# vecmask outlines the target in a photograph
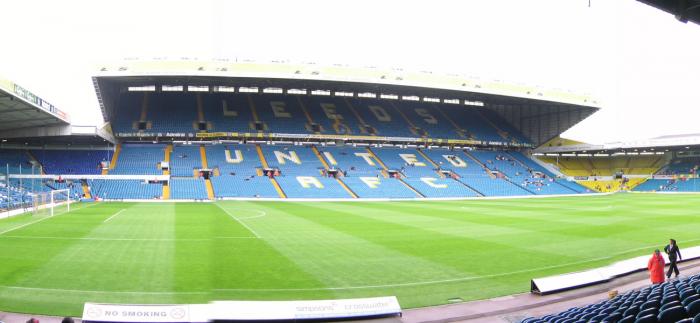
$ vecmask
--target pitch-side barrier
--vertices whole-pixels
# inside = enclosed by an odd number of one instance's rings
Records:
[[[531,279],[531,293],[544,295],[592,285],[607,282],[616,278],[637,272],[647,270],[647,263],[654,249],[653,247],[649,249],[648,255],[636,257],[631,259],[620,261],[607,266],[583,271],[540,278]],[[693,260],[700,258],[700,246],[696,247],[684,248],[682,251],[683,261]],[[664,254],[664,258],[667,264],[669,258]]]
[[[217,301],[206,304],[154,305],[129,305],[85,303],[82,320],[86,323],[99,323],[103,322],[122,323],[142,322],[147,323],[186,323],[272,321],[279,322],[283,321],[296,322],[309,320],[318,321],[388,317],[401,315],[401,308],[395,296],[368,298],[328,300],[274,301]]]

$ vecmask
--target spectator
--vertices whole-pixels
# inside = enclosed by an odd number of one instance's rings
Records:
[[[660,253],[660,249],[656,249],[654,253],[648,262],[648,268],[650,275],[650,279],[653,284],[659,284],[664,282],[664,272],[665,262],[663,258]]]
[[[668,256],[670,264],[668,271],[666,275],[669,280],[672,273],[675,273],[675,277],[678,278],[679,272],[676,262],[683,259],[681,255],[675,239],[670,239],[669,244],[664,247],[664,251]]]
[[[64,317],[61,323],[74,323],[74,320],[70,317]]]

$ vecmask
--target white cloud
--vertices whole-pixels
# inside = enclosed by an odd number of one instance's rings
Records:
[[[340,63],[361,66],[401,67],[405,69],[455,73],[594,94],[605,103],[604,109],[567,132],[566,136],[590,142],[608,142],[668,134],[697,132],[698,111],[693,107],[700,97],[693,85],[699,84],[700,64],[694,63],[700,52],[700,32],[700,26],[681,24],[670,15],[632,0],[608,1],[593,0],[589,9],[588,0],[492,1],[354,1],[350,2],[296,1],[37,1],[8,1],[2,10],[8,14],[0,22],[5,37],[0,62],[0,73],[25,86],[70,113],[75,124],[96,124],[101,119],[90,78],[99,62],[119,60],[128,57],[172,57],[279,59],[324,63]]]

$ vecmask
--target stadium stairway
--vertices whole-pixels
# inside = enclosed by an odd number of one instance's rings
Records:
[[[434,161],[428,156],[420,149],[416,149],[418,153],[434,167],[434,169],[439,169],[439,167],[435,161]],[[445,178],[444,174],[440,172],[437,172],[439,177],[441,178]]]
[[[102,171],[102,175],[108,175],[109,170],[111,170],[115,168],[117,164],[120,152],[121,152],[121,144],[117,144],[113,155],[109,165],[108,169],[103,169]]]
[[[81,180],[81,184],[84,197],[87,199],[92,199],[92,198],[89,185],[88,186],[87,180]]]
[[[214,200],[215,196],[213,186],[210,179],[206,177],[205,182],[205,184],[207,192],[207,195],[210,200]],[[204,145],[200,145],[200,151],[202,167],[204,169],[209,169],[206,152],[205,146]]]
[[[256,123],[261,122],[260,118],[257,111],[256,105],[251,95],[247,93],[247,100],[253,119],[253,124],[250,125],[250,129],[256,129],[255,126]],[[258,130],[260,133],[267,129],[267,127],[265,123],[263,121],[263,125],[262,130]]]
[[[425,198],[424,194],[420,192],[408,183],[401,178],[397,178],[397,180],[410,190],[417,196],[415,197]],[[368,147],[367,150],[371,157],[375,159],[383,169],[384,170],[384,174],[386,174],[389,169],[383,161]]]
[[[41,175],[45,175],[46,174],[45,170],[43,166],[40,162],[36,157],[31,151],[26,151],[26,153],[28,156],[30,161],[33,161],[36,165],[40,165],[40,166],[39,170],[41,171]]]
[[[161,198],[164,200],[168,200],[171,198],[170,183],[165,183],[167,184],[162,185],[162,193]],[[173,146],[174,145],[171,144],[167,145],[164,151],[164,161],[168,162],[170,164],[171,160],[171,154],[173,150]],[[171,171],[169,170],[170,168],[167,170],[163,170],[163,175],[170,175]],[[168,166],[171,167],[170,165]]]
[[[409,127],[409,131],[413,134],[418,137],[422,137],[424,138],[429,137],[429,135],[425,129],[422,129],[424,133],[419,133],[418,129],[420,128],[416,126],[416,124],[412,122],[402,110],[397,107],[394,103],[390,101],[389,104],[406,123]]]
[[[287,198],[287,196],[277,181],[273,176],[269,180],[274,187],[278,194],[280,198]],[[255,147],[263,167],[265,169],[269,168],[269,166],[267,162],[264,154],[260,145],[256,143]]]
[[[345,189],[352,198],[358,198],[358,195],[352,190],[341,180],[340,175],[336,176],[336,180],[340,185],[344,189]],[[321,162],[326,170],[329,170],[330,168],[328,164],[317,148],[316,146],[312,146],[312,150],[316,156]]]
[[[314,131],[313,129],[313,125],[316,124],[305,104],[302,100],[300,96],[297,96],[297,102],[303,113],[307,121],[306,127],[309,132],[312,132],[316,134],[321,134],[319,133],[323,132],[323,128],[322,128],[319,123],[319,130],[321,131]]]

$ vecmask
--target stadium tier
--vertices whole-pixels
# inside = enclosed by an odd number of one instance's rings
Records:
[[[86,197],[92,192],[95,198],[110,199],[155,199],[193,200],[237,198],[423,198],[576,194],[586,192],[585,187],[559,178],[522,153],[514,151],[426,149],[390,147],[365,147],[317,145],[189,144],[122,144],[113,154],[103,150],[13,150],[2,156],[10,156],[14,162],[22,162],[31,165],[30,159],[36,156],[35,172],[45,168],[47,175],[72,176],[78,185],[73,192]],[[55,189],[48,182],[36,181],[23,181],[23,190],[33,192]],[[83,182],[78,180],[97,174],[128,176],[114,179],[96,178]],[[114,164],[113,168],[106,171],[101,169],[102,162]],[[12,186],[19,186],[17,179],[11,179]],[[158,180],[157,175],[167,176]],[[167,161],[170,168],[163,167]],[[85,184],[82,193],[79,187]]]
[[[700,322],[700,275],[690,276],[619,295],[614,298],[585,306],[571,308],[561,313],[544,316],[540,318],[526,318],[520,323],[578,322],[616,322],[620,323],[673,322]]]
[[[69,175],[76,174],[100,174],[102,171],[102,162],[107,162],[111,160],[112,152],[107,150],[31,150],[30,153],[43,167],[43,172],[46,174]]]
[[[697,174],[697,172],[700,167],[700,158],[696,157],[685,157],[681,158],[676,158],[672,160],[665,166],[656,173],[662,175],[672,175]]]
[[[144,92],[127,92],[120,94],[119,111],[113,122],[114,133],[125,135],[137,133],[184,134],[213,132],[305,134],[364,135],[407,138],[438,138],[467,139],[496,144],[532,144],[524,135],[493,111],[476,107],[468,108],[447,104],[403,101],[400,109],[395,102],[388,100],[271,94],[219,93],[181,93],[165,92],[155,95]]]
[[[621,155],[619,156],[598,156],[590,157],[586,156],[566,157],[539,157],[539,159],[552,165],[563,173],[569,176],[611,176],[619,172],[628,175],[636,174],[643,175],[648,175],[653,174],[668,162],[663,155]]]
[[[641,184],[634,188],[634,191],[647,191],[670,192],[696,192],[700,191],[700,179],[696,178],[679,178],[675,179],[651,179],[647,180]]]
[[[161,162],[165,160],[165,145],[155,144],[148,145],[142,144],[135,144],[131,145],[122,145],[118,160],[115,168],[108,172],[112,175],[152,175],[163,174],[162,169],[158,167]]]

